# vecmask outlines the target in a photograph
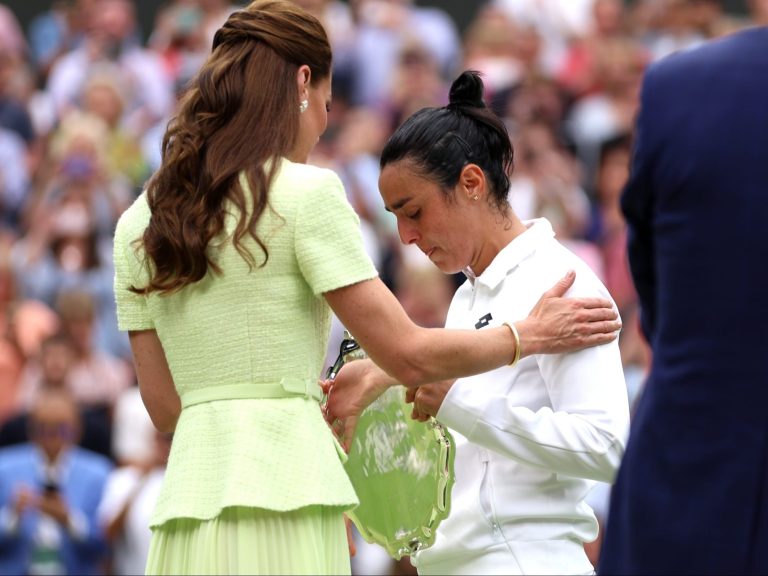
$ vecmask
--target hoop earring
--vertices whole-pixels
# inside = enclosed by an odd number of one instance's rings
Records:
[[[299,110],[302,114],[308,109],[309,103],[307,99],[303,99],[305,100],[302,100],[299,106]]]

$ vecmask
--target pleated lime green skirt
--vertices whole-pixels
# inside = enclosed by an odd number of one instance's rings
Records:
[[[349,575],[351,571],[348,545],[342,512],[337,508],[313,506],[293,511],[279,512],[257,508],[237,507],[227,508],[213,520],[174,519],[154,529],[147,562],[146,575],[234,574],[267,575],[290,574]]]

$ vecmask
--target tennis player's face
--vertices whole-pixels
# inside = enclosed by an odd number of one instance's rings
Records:
[[[396,216],[400,239],[405,244],[414,244],[443,272],[448,274],[457,273],[472,263],[476,250],[473,244],[472,222],[468,209],[469,201],[461,190],[457,189],[451,197],[447,198],[440,185],[414,171],[407,161],[398,161],[384,166],[379,179],[379,187],[386,209]]]

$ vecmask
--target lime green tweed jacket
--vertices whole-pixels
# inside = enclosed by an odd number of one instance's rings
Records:
[[[332,315],[322,293],[375,277],[377,272],[363,248],[359,220],[347,200],[339,178],[329,170],[282,160],[270,193],[270,207],[261,216],[257,231],[268,247],[269,257],[265,267],[250,269],[229,240],[237,220],[233,213],[227,220],[225,232],[210,250],[224,274],[213,274],[173,295],[135,295],[128,287],[145,285],[148,277],[145,258],[134,241],[141,236],[151,217],[144,193],[120,218],[114,235],[115,287],[119,326],[123,330],[155,329],[162,343],[175,384],[184,405],[176,430],[164,484],[152,520],[153,527],[177,517],[211,519],[228,506],[251,506],[283,511],[318,504],[348,509],[358,502],[341,463],[343,455],[323,420],[316,398],[262,398],[258,388],[288,383],[315,388],[323,369]],[[259,263],[264,254],[250,238],[247,245]],[[230,395],[231,389],[254,390],[250,399]]]

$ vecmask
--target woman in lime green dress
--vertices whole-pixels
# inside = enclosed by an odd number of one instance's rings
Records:
[[[414,325],[381,281],[363,249],[358,220],[335,173],[305,164],[326,124],[331,95],[331,50],[320,22],[289,1],[259,0],[232,14],[214,38],[212,52],[187,91],[163,141],[163,164],[134,204],[122,215],[115,233],[115,290],[120,328],[129,332],[142,398],[157,429],[175,434],[164,483],[151,522],[153,536],[147,568],[148,574],[349,574],[350,567],[343,513],[358,502],[342,466],[344,454],[324,421],[318,402],[332,309],[379,365],[407,385],[483,372],[512,361],[519,346],[524,354],[600,343],[613,339],[619,326],[607,300],[565,300],[548,293],[529,319],[517,323],[519,343],[507,327],[476,331],[427,330]]]

